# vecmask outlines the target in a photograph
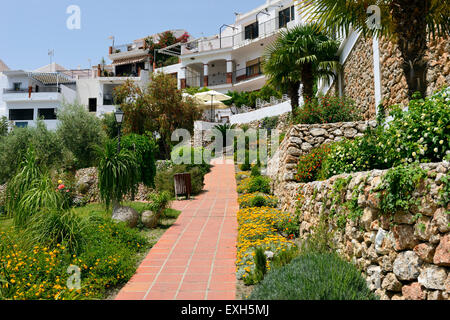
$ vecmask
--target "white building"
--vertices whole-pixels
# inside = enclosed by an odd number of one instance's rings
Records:
[[[7,116],[6,105],[4,101],[3,100],[3,88],[6,87],[6,82],[2,75],[4,71],[9,71],[9,69],[7,65],[0,59],[0,119],[1,117],[5,117]]]
[[[55,129],[57,125],[56,112],[64,102],[73,103],[76,98],[76,83],[74,79],[61,72],[63,70],[52,72],[47,72],[16,70],[9,70],[0,73],[0,108],[3,103],[3,113],[14,125],[19,127],[34,126],[39,118],[43,119],[49,129]]]
[[[90,112],[95,113],[99,118],[106,113],[110,113],[116,111],[116,106],[113,97],[113,93],[115,88],[124,84],[128,80],[132,81],[144,87],[149,80],[149,72],[145,70],[141,70],[139,76],[134,77],[106,76],[97,76],[90,78],[85,78],[76,80],[77,96],[77,101],[81,104],[86,106]]]
[[[247,13],[237,14],[234,24],[218,26],[220,33],[210,37],[204,37],[193,40],[181,45],[181,63],[178,75],[180,88],[191,87],[207,87],[214,90],[225,93],[230,90],[239,92],[259,90],[266,82],[266,78],[262,72],[261,61],[266,46],[275,40],[279,31],[293,26],[300,23],[301,19],[300,15],[296,9],[292,0],[267,0],[264,4]]]

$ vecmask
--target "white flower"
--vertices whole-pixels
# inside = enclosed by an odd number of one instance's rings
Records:
[[[438,148],[435,148],[434,151],[436,153],[439,151]]]
[[[417,155],[416,152],[413,152],[412,155],[414,157],[418,156]]]
[[[438,142],[440,143],[438,144],[443,145],[444,141],[442,140]]]

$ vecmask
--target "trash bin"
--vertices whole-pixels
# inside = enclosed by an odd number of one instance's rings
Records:
[[[189,199],[191,195],[192,192],[191,175],[190,173],[182,173],[180,174],[176,174],[174,175],[174,179],[175,195],[178,200],[178,195],[184,195]]]

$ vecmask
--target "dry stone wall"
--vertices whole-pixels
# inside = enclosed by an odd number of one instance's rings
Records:
[[[278,150],[268,162],[267,174],[272,178],[274,194],[280,199],[283,209],[289,208],[292,199],[288,196],[294,182],[295,186],[295,177],[298,159],[302,155],[309,153],[313,148],[318,147],[323,144],[340,141],[344,139],[352,139],[356,137],[362,136],[369,126],[376,127],[376,121],[362,121],[360,122],[353,122],[328,124],[298,125],[292,126],[288,131]]]
[[[375,107],[374,69],[373,58],[373,52],[372,39],[366,39],[360,37],[348,57],[343,67],[343,92],[344,96],[348,97],[355,101],[357,106],[360,106],[364,115],[365,119],[374,119],[376,114]]]
[[[298,207],[300,223],[300,237],[306,239],[322,221],[329,229],[329,233],[338,252],[362,270],[370,288],[384,300],[449,300],[450,288],[450,205],[443,207],[440,201],[442,197],[440,191],[443,187],[442,177],[449,172],[449,163],[421,165],[427,172],[427,177],[421,186],[413,195],[419,204],[411,206],[409,212],[399,212],[389,215],[381,214],[379,194],[376,190],[387,171],[378,170],[367,172],[339,175],[325,181],[291,185],[291,192],[290,196],[293,200],[292,207]],[[336,223],[336,217],[348,213],[350,209],[344,202],[357,200],[360,213],[356,219],[348,219],[345,227]],[[340,182],[339,202],[332,199],[336,198],[335,185]]]
[[[401,53],[396,44],[382,37],[379,44],[380,52],[381,84],[381,88],[384,106],[386,107],[397,104],[408,105],[408,95],[406,79],[401,66],[402,62]],[[440,38],[428,41],[428,49],[426,54],[426,58],[428,62],[429,69],[427,75],[428,88],[427,89],[427,96],[447,85],[450,85],[450,42],[448,37],[446,38]]]

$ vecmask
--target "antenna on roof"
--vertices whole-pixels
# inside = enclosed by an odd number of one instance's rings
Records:
[[[52,65],[52,61],[54,56],[54,49],[49,50],[51,49],[48,50],[48,55],[50,59],[50,65]]]

